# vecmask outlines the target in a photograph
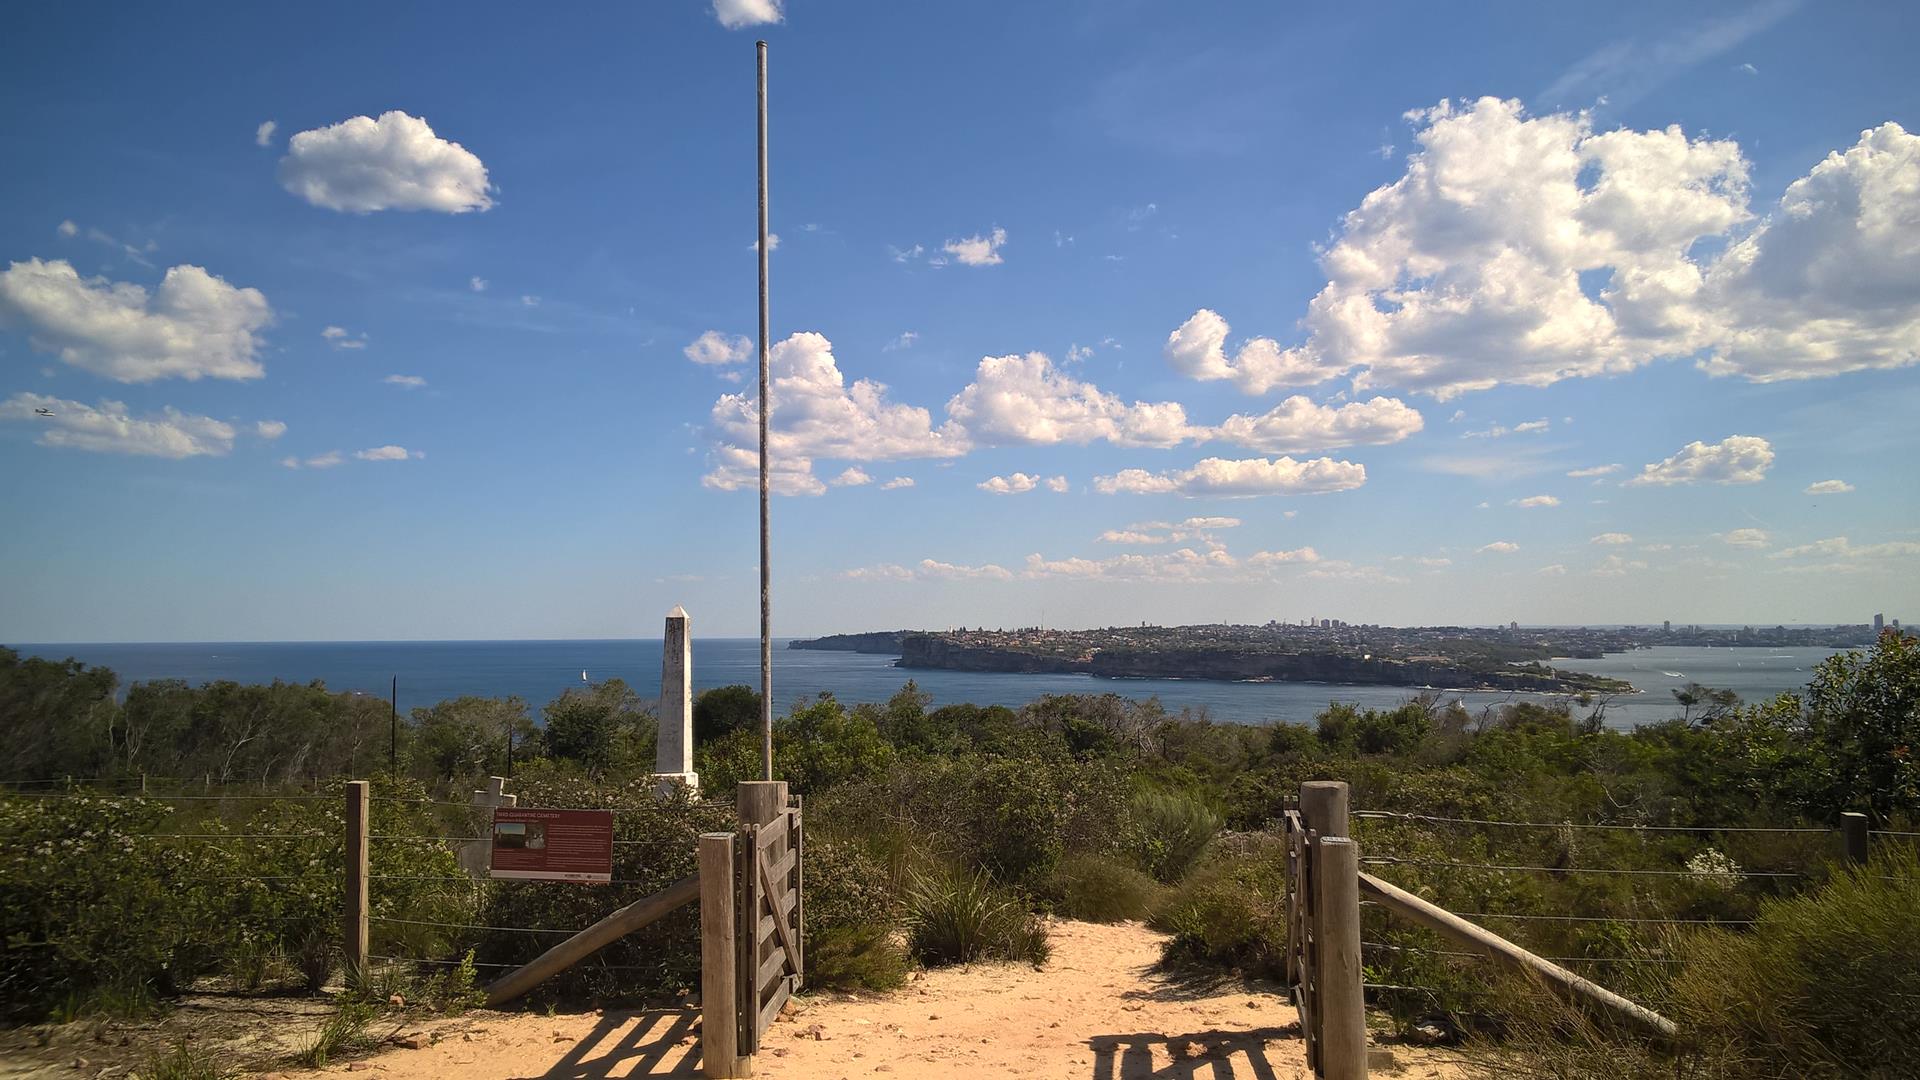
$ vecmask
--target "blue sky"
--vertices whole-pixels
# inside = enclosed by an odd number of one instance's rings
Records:
[[[772,43],[775,438],[776,634],[897,627],[1339,618],[1372,622],[1851,622],[1920,610],[1920,489],[1912,467],[1920,395],[1920,81],[1910,62],[1920,11],[1901,5],[1484,5],[1321,10],[1274,4],[933,4],[657,0],[559,9],[207,5],[164,12],[78,4],[23,9],[0,45],[0,249],[0,641],[649,637],[675,602],[709,635],[756,630],[755,499],[749,472],[754,322],[753,40]]]

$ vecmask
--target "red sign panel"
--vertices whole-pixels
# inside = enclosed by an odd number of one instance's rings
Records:
[[[490,872],[492,878],[607,883],[612,879],[613,811],[518,808],[494,808]]]

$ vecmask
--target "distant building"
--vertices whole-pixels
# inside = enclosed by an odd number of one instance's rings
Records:
[[[1663,632],[1671,634],[1672,625],[1670,620],[1665,620],[1663,623]]]
[[[1885,628],[1885,619],[1884,614],[1876,613],[1873,618],[1873,629],[1876,634],[1883,632]]]

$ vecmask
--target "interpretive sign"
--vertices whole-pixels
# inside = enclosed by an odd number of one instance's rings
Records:
[[[611,810],[581,810],[495,807],[492,828],[490,874],[492,878],[607,883],[612,880],[613,814]]]

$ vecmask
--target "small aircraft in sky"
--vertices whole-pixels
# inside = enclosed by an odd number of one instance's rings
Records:
[[[40,407],[35,409],[35,414],[39,416],[48,417],[52,417],[54,414],[51,409]]]

